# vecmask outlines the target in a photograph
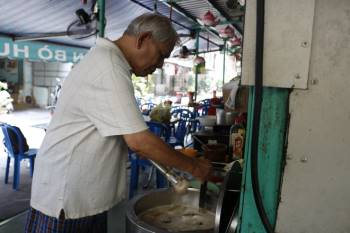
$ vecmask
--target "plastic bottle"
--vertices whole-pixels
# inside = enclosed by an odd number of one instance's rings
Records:
[[[243,157],[244,152],[245,132],[245,128],[243,124],[237,120],[235,120],[235,124],[231,126],[230,131],[230,146],[232,149],[232,160],[236,160],[244,158]]]

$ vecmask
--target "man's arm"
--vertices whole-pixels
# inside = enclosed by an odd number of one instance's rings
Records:
[[[141,132],[132,134],[124,135],[124,138],[127,144],[134,152],[147,158],[166,166],[174,167],[180,170],[186,171],[190,173],[203,181],[207,179],[211,169],[211,165],[209,161],[204,159],[198,159],[189,157],[177,151],[172,148],[161,139],[150,131],[146,130]]]

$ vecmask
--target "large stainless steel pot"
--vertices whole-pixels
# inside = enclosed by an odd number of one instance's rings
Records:
[[[195,207],[198,207],[199,201],[199,190],[190,188],[186,194],[182,195],[176,193],[170,189],[163,189],[153,190],[147,193],[137,197],[133,199],[128,203],[126,215],[127,215],[126,228],[126,233],[170,233],[170,232],[153,226],[139,219],[138,215],[149,209],[163,205],[176,204],[182,204]],[[205,208],[212,211],[215,213],[216,204],[216,200],[212,198],[207,198]],[[212,233],[214,229],[213,230],[207,231],[201,230],[197,231],[185,232],[180,233]]]
[[[240,189],[241,184],[242,170],[240,163],[237,161],[232,164],[230,170],[226,174],[225,179],[220,191],[218,199],[211,196],[206,196],[204,208],[212,211],[215,215],[215,225],[214,229],[207,231],[200,230],[188,232],[180,232],[183,233],[234,233],[238,224],[238,213]],[[171,233],[170,232],[153,226],[141,220],[138,216],[145,211],[162,205],[179,204],[196,207],[199,207],[199,190],[190,188],[186,194],[182,195],[176,193],[170,189],[163,189],[153,190],[145,194],[139,196],[129,201],[127,209],[127,215],[126,232],[129,233]]]

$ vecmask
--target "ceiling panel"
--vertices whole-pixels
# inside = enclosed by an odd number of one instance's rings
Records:
[[[87,0],[88,4],[84,4],[79,0],[66,0],[62,1],[54,0],[14,0],[8,1],[4,0],[0,0],[0,34],[11,35],[23,35],[33,33],[65,32],[70,23],[77,19],[75,11],[80,8],[85,9],[90,14],[91,9],[92,0]],[[115,39],[122,35],[125,29],[132,19],[141,14],[154,9],[154,0],[106,0],[106,18],[107,22],[106,31],[106,36],[111,39]],[[175,1],[182,7],[188,11],[194,18],[199,18],[209,9],[213,10],[216,14],[220,14],[206,1],[202,0],[188,0],[184,1]],[[177,22],[174,26],[176,30],[182,33],[189,33],[189,29],[198,28],[198,24],[193,20],[172,9],[172,19]],[[95,43],[95,38],[82,40],[78,40],[67,37],[61,37],[53,39],[45,39],[48,41],[71,45],[86,47],[90,47]],[[211,41],[210,48],[217,47],[223,44],[223,41],[212,33],[201,32],[200,48],[207,49],[207,37]],[[166,16],[170,16],[170,10],[168,6],[159,0],[157,6],[157,11]],[[134,3],[139,1],[146,8]]]

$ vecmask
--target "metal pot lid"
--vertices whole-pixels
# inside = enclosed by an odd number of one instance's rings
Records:
[[[214,233],[229,233],[234,232],[238,224],[238,212],[239,206],[240,194],[242,175],[242,168],[241,164],[237,161],[233,162],[233,163],[231,168],[226,175],[219,194],[216,210],[215,217],[215,224]]]

